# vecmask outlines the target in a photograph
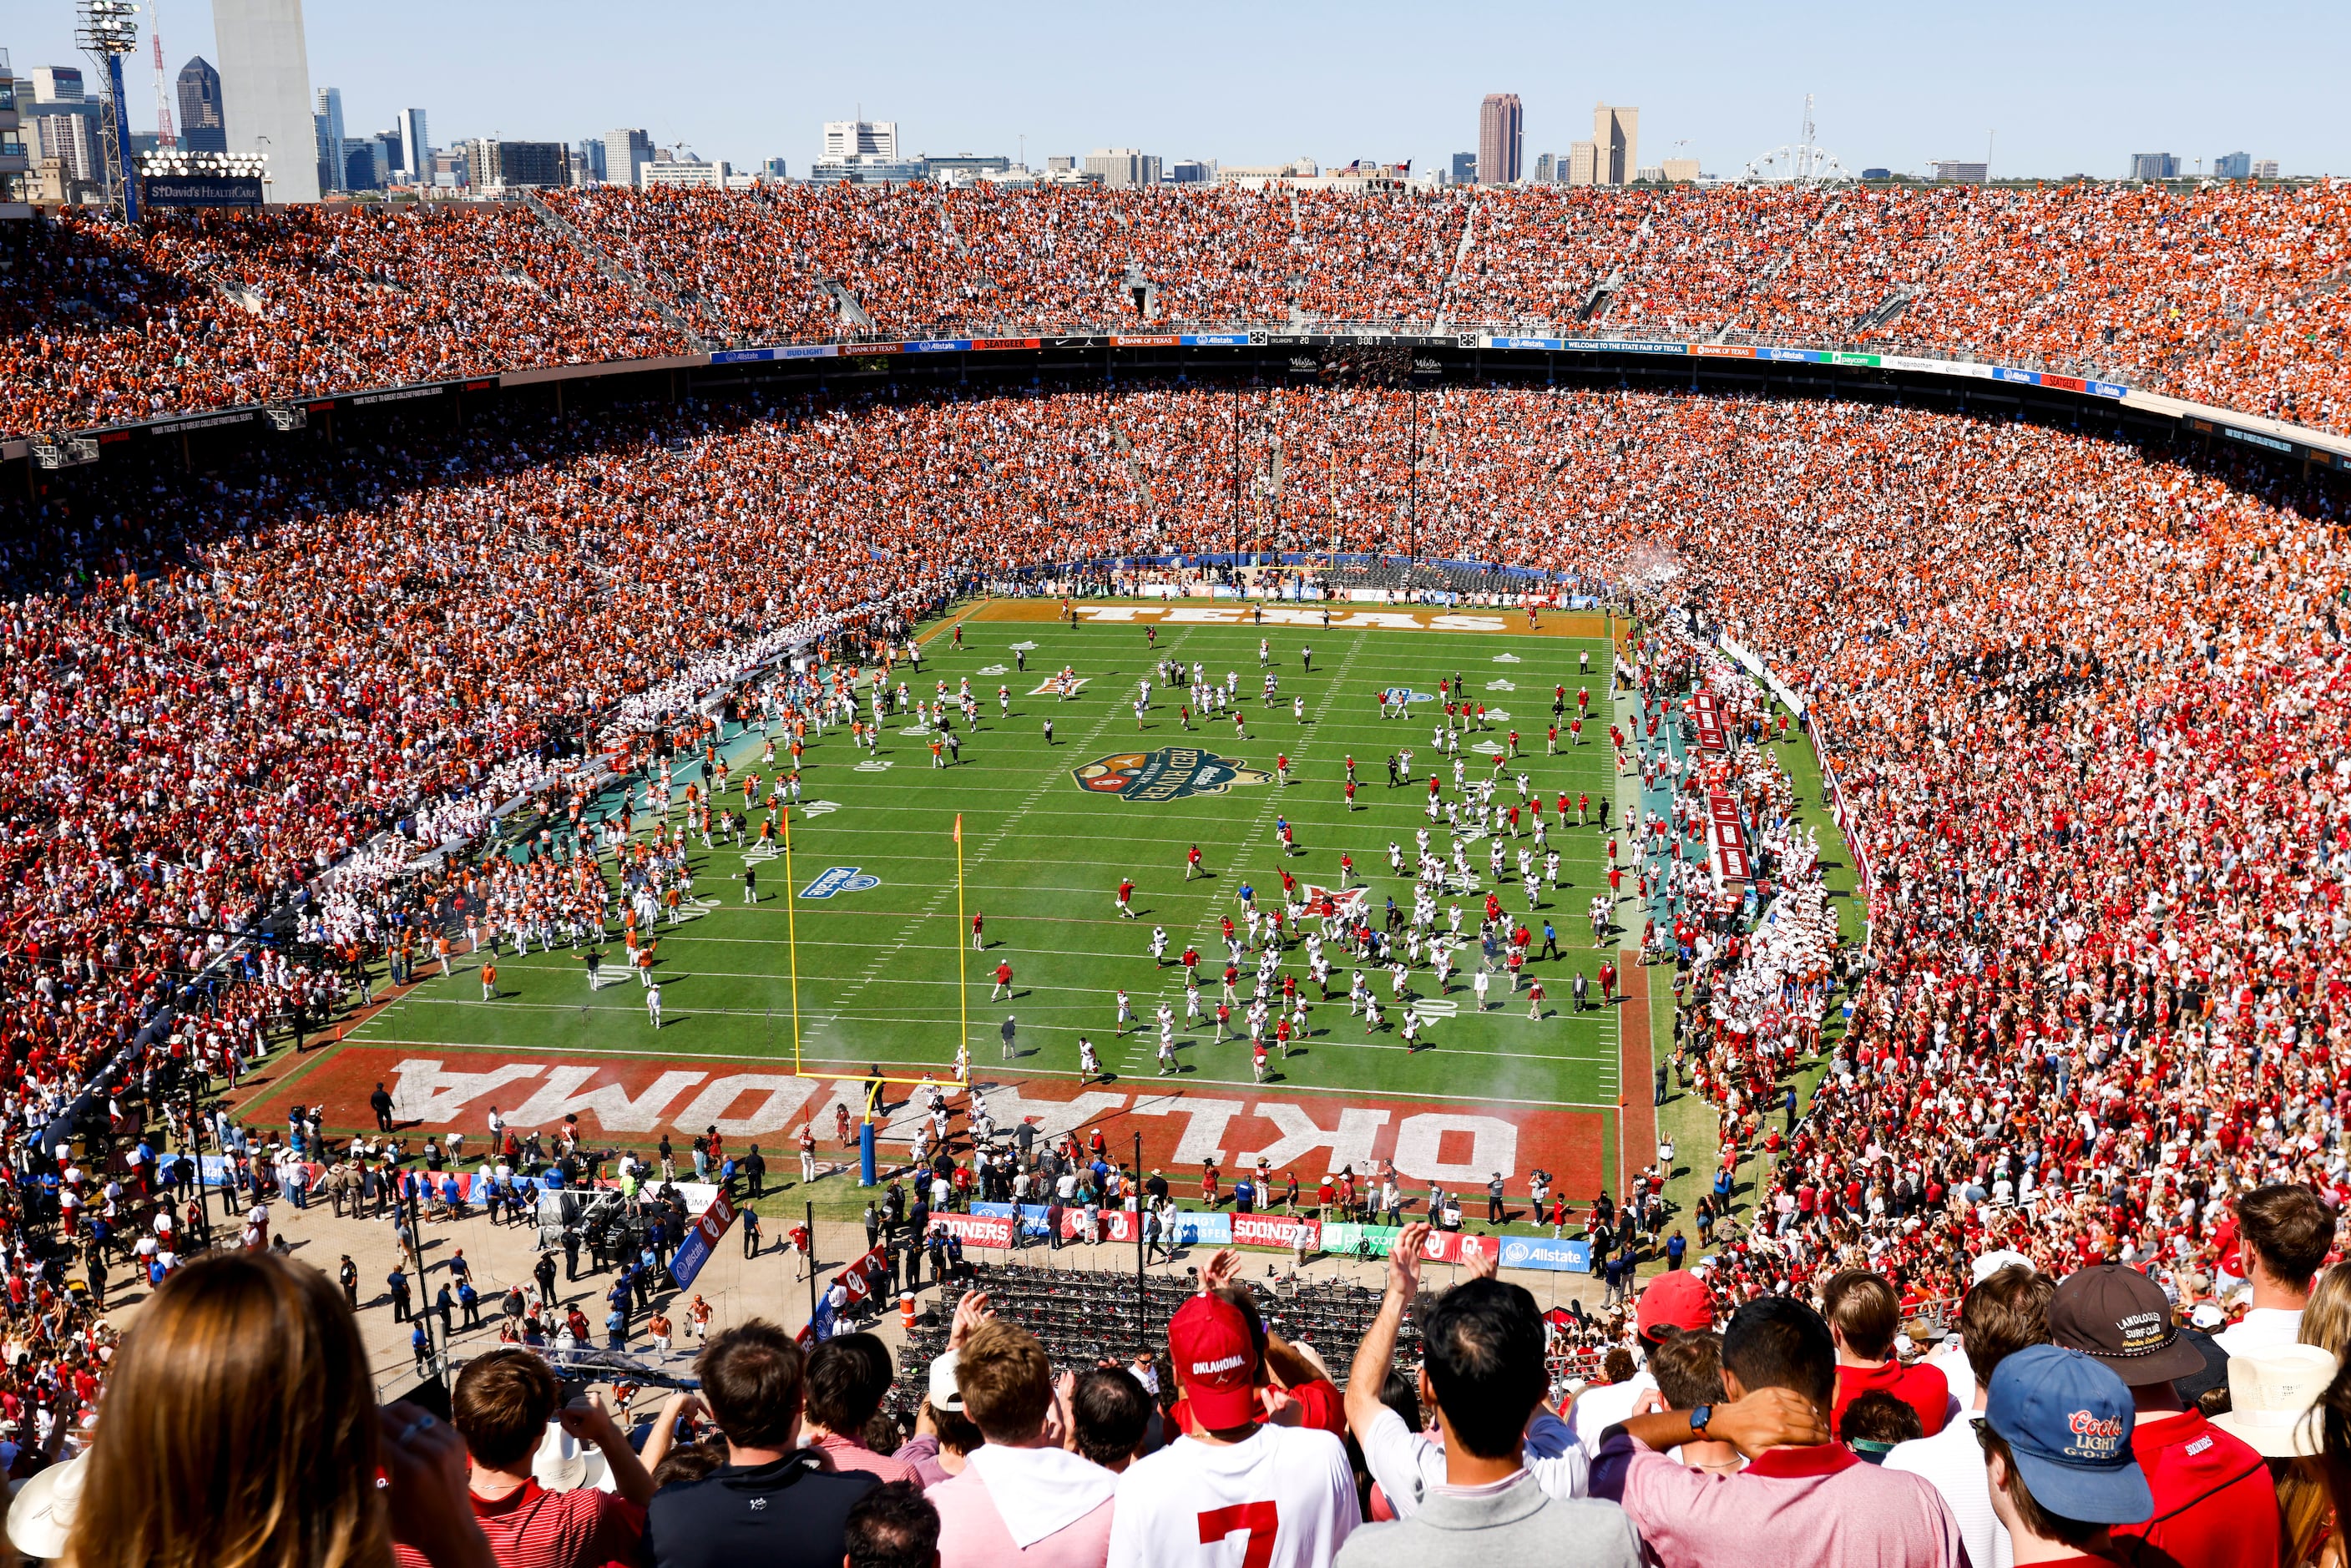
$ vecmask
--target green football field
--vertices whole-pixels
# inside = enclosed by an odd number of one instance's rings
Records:
[[[1431,768],[1440,706],[1416,700],[1410,721],[1378,716],[1384,687],[1429,694],[1454,678],[1503,717],[1462,742],[1471,780],[1491,774],[1490,746],[1517,727],[1523,749],[1495,797],[1514,801],[1520,771],[1544,795],[1612,799],[1606,642],[1594,617],[1592,636],[1268,625],[1161,625],[1155,648],[1141,625],[987,619],[986,606],[963,622],[963,647],[934,633],[919,673],[897,672],[920,697],[968,677],[982,712],[955,766],[935,768],[917,719],[893,716],[876,757],[855,749],[844,727],[810,739],[789,862],[758,854],[758,902],[743,903],[744,851],[695,849],[695,907],[684,923],[658,929],[664,1021],[657,1032],[612,941],[601,989],[591,992],[579,955],[568,949],[498,958],[496,999],[484,1002],[473,965],[419,984],[351,1030],[349,1040],[553,1053],[583,1061],[623,1055],[793,1062],[812,1073],[946,1074],[966,1026],[976,1069],[1004,1073],[998,1026],[1016,1015],[1019,1076],[1075,1078],[1081,1033],[1094,1040],[1105,1068],[1131,1085],[1157,1074],[1155,1007],[1164,998],[1184,1017],[1180,952],[1198,946],[1207,1017],[1177,1033],[1184,1086],[1252,1082],[1247,1041],[1214,1040],[1215,976],[1226,961],[1218,926],[1246,881],[1277,908],[1283,864],[1302,884],[1336,885],[1342,852],[1352,852],[1375,916],[1390,895],[1409,911],[1415,830],[1448,854],[1452,834],[1422,814]],[[1552,920],[1565,956],[1531,965],[1548,988],[1544,1019],[1530,1021],[1524,990],[1474,1011],[1475,943],[1460,950],[1450,991],[1439,998],[1426,967],[1414,971],[1413,990],[1434,1004],[1418,1051],[1399,1040],[1387,976],[1374,976],[1391,1026],[1372,1033],[1344,1000],[1350,965],[1333,946],[1335,1000],[1314,1006],[1303,1046],[1272,1066],[1293,1089],[1489,1103],[1614,1108],[1619,1096],[1617,1009],[1572,1010],[1569,977],[1599,970],[1587,910],[1604,884],[1606,837],[1571,818],[1552,834],[1562,877],[1529,925]],[[1238,674],[1246,741],[1227,718],[1181,727],[1176,694],[1155,686],[1140,732],[1132,708],[1139,682],[1164,657]],[[1583,746],[1544,754],[1552,687],[1593,692]],[[1085,787],[1075,773],[1116,756],[1167,750],[1123,797]],[[1179,755],[1186,747],[1266,774],[1286,752],[1291,782],[1217,781],[1228,770]],[[955,818],[964,820],[962,915],[985,914],[987,949],[972,952],[959,913]],[[1487,844],[1469,847],[1479,889],[1457,898],[1473,938],[1488,881]],[[757,728],[728,737],[736,776],[759,764]],[[1391,789],[1384,762],[1400,747],[1413,750],[1417,784]],[[1032,692],[1066,664],[1086,682],[1072,700]],[[1259,639],[1268,640],[1280,701],[1262,704]],[[1499,893],[1514,919],[1527,909],[1513,859]],[[1138,1026],[1114,1039],[1113,998],[1130,993]],[[1113,895],[1122,877],[1134,881],[1134,920],[1119,916]],[[1357,810],[1348,810],[1341,785],[1348,755],[1357,763]],[[1147,947],[1155,925],[1167,929],[1169,963],[1155,966]],[[1009,1000],[990,999],[999,961],[1016,975]],[[1209,874],[1186,882],[1186,850],[1196,842]],[[1389,873],[1389,841],[1404,846],[1407,877]],[[1282,856],[1276,819],[1290,823],[1298,852]],[[1281,956],[1307,992],[1303,950]],[[999,716],[998,686],[1012,688],[1011,716]]]

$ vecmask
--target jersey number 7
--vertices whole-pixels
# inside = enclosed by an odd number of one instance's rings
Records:
[[[1239,1568],[1269,1568],[1280,1523],[1278,1502],[1268,1500],[1204,1511],[1197,1516],[1202,1544],[1219,1543],[1236,1532],[1247,1536]]]

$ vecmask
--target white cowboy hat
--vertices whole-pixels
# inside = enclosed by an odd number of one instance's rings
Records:
[[[552,1492],[585,1489],[613,1491],[615,1484],[603,1453],[592,1445],[587,1447],[564,1431],[559,1422],[549,1420],[545,1436],[533,1458],[533,1476],[542,1490]]]
[[[2244,1441],[2265,1458],[2283,1458],[2317,1456],[2324,1447],[2316,1421],[2311,1418],[2314,1406],[2338,1370],[2335,1357],[2319,1346],[2288,1343],[2262,1351],[2230,1356],[2227,1365],[2232,1410],[2210,1417],[2212,1424]]]
[[[10,1542],[19,1553],[46,1562],[64,1556],[86,1471],[78,1458],[50,1466],[20,1485],[9,1508],[5,1528]]]

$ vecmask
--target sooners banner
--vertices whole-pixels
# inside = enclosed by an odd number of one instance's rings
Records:
[[[949,1212],[933,1214],[932,1228],[942,1229],[960,1239],[965,1245],[1005,1249],[1012,1248],[1014,1221],[1008,1214],[964,1214]]]
[[[1709,840],[1717,887],[1744,883],[1750,880],[1751,872],[1746,837],[1736,803],[1727,794],[1711,790],[1707,797]]]
[[[1310,1252],[1319,1249],[1322,1228],[1320,1220],[1251,1213],[1230,1216],[1232,1242],[1237,1245],[1292,1249],[1302,1234],[1305,1249]]]
[[[722,1188],[673,1254],[669,1269],[680,1290],[688,1289],[732,1224],[736,1215],[730,1197]]]

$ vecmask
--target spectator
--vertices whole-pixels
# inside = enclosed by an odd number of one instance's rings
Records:
[[[1605,1433],[1593,1469],[1593,1494],[1620,1502],[1632,1517],[1649,1558],[1659,1566],[1861,1562],[1954,1567],[1965,1554],[1949,1509],[1922,1479],[1864,1464],[1850,1451],[1829,1441],[1828,1414],[1835,1390],[1835,1348],[1825,1322],[1809,1308],[1787,1297],[1767,1296],[1744,1303],[1732,1316],[1722,1339],[1722,1382],[1732,1402],[1718,1410],[1665,1411],[1635,1416]],[[1696,1437],[1731,1441],[1751,1462],[1737,1475],[1720,1476],[1676,1465],[1661,1451]]]
[[[1524,1464],[1530,1425],[1549,1392],[1544,1322],[1531,1293],[1481,1271],[1440,1295],[1422,1317],[1425,1360],[1419,1392],[1435,1412],[1444,1439],[1441,1479],[1427,1481],[1412,1449],[1419,1436],[1406,1433],[1384,1404],[1360,1440],[1373,1473],[1391,1497],[1413,1494],[1416,1506],[1397,1522],[1368,1525],[1347,1538],[1335,1562],[1343,1568],[1419,1568],[1423,1565],[1552,1564],[1635,1568],[1641,1561],[1639,1543],[1622,1509],[1587,1498],[1562,1499],[1548,1495]],[[1359,1358],[1350,1386],[1385,1377],[1385,1354],[1374,1364]],[[1417,1237],[1405,1237],[1391,1251],[1418,1254]],[[1581,1454],[1562,1430],[1565,1451]]]
[[[2119,1563],[2123,1558],[2110,1537],[2114,1527],[2146,1521],[2154,1507],[2148,1486],[2132,1455],[2133,1406],[2129,1391],[2114,1372],[2083,1354],[2048,1343],[2025,1347],[2004,1360],[1992,1375],[1980,1434],[1993,1504],[2022,1563]]]
[[[1353,1366],[1345,1408],[1348,1426],[1363,1453],[1366,1469],[1399,1519],[1413,1516],[1428,1489],[1447,1484],[1447,1453],[1422,1430],[1409,1427],[1379,1396],[1394,1361],[1395,1342],[1405,1312],[1415,1305],[1426,1239],[1432,1228],[1426,1221],[1405,1227],[1390,1246],[1386,1286],[1377,1313],[1359,1343]],[[1560,1500],[1580,1499],[1587,1493],[1588,1463],[1564,1423],[1544,1407],[1541,1396],[1529,1403],[1520,1447],[1528,1468],[1542,1492]],[[1442,1421],[1441,1396],[1425,1365],[1416,1392],[1422,1409],[1437,1408]],[[1494,1259],[1481,1253],[1472,1258],[1472,1279],[1492,1280],[1497,1273]]]
[[[1720,1334],[1707,1333],[1676,1333],[1666,1339],[1651,1356],[1649,1369],[1656,1382],[1656,1396],[1670,1410],[1718,1406],[1728,1403],[1720,1376]],[[1667,1455],[1679,1464],[1718,1474],[1734,1474],[1745,1462],[1733,1445],[1719,1440],[1698,1438],[1683,1442]]]
[[[2058,1346],[2085,1354],[2115,1372],[2130,1390],[2136,1414],[2129,1447],[2152,1497],[2151,1515],[2143,1522],[2116,1522],[2115,1541],[2140,1542],[2134,1554],[2139,1562],[2261,1568],[2278,1562],[2280,1519],[2275,1491],[2259,1453],[2182,1403],[2171,1380],[2202,1374],[2205,1358],[2180,1335],[2162,1289],[2135,1270],[2118,1265],[2096,1265],[2076,1270],[2058,1283],[2047,1309],[2051,1340]],[[2325,1374],[2309,1388],[2301,1408],[2306,1409],[2333,1367],[2322,1352]]]
[[[1941,1431],[1956,1405],[1943,1375],[1928,1366],[1905,1366],[1896,1358],[1894,1343],[1898,1328],[1898,1301],[1886,1281],[1865,1270],[1847,1270],[1832,1276],[1822,1289],[1822,1309],[1837,1348],[1836,1399],[1832,1419],[1842,1437],[1844,1415],[1856,1397],[1874,1389],[1892,1393],[1917,1411],[1925,1437]]]
[[[1837,1439],[1867,1463],[1881,1464],[1898,1444],[1921,1439],[1925,1434],[1916,1408],[1886,1389],[1871,1389],[1848,1404],[1838,1424]]]
[[[942,1521],[942,1557],[946,1568],[1021,1563],[1054,1568],[1099,1568],[1108,1558],[1116,1479],[1103,1468],[1059,1446],[1063,1429],[1048,1426],[1059,1417],[1050,1364],[1035,1337],[1017,1326],[990,1320],[972,1327],[961,1344],[955,1373],[967,1413],[986,1440],[967,1456],[963,1471],[930,1490]]]
[[[843,1568],[936,1568],[942,1560],[940,1546],[942,1528],[941,1515],[918,1485],[911,1481],[896,1481],[877,1487],[858,1500],[847,1516],[844,1531],[846,1550]]]
[[[88,1452],[65,1557],[83,1568],[198,1568],[235,1562],[298,1563],[307,1568],[363,1568],[389,1561],[395,1542],[442,1568],[490,1568],[496,1560],[466,1500],[464,1450],[455,1432],[411,1404],[375,1406],[367,1357],[352,1317],[324,1273],[262,1251],[235,1251],[197,1259],[172,1275],[144,1305],[121,1347],[105,1398],[99,1438]]]
[[[1968,1409],[1934,1437],[1899,1445],[1884,1461],[1886,1469],[1919,1475],[1934,1487],[1951,1511],[1973,1568],[2013,1568],[2012,1548],[1992,1504],[1976,1430],[1981,1420],[1992,1371],[2008,1356],[2027,1346],[2048,1342],[2047,1309],[2053,1283],[2024,1263],[2007,1263],[1983,1276],[1960,1302],[1960,1334],[1971,1391]]]
[[[1185,1430],[1172,1443],[1134,1465],[1118,1478],[1108,1560],[1116,1568],[1190,1568],[1200,1561],[1200,1545],[1239,1539],[1241,1552],[1284,1568],[1324,1563],[1343,1544],[1360,1517],[1343,1444],[1325,1429],[1260,1421],[1259,1375],[1261,1346],[1250,1319],[1211,1286],[1179,1307],[1168,1327],[1170,1354],[1186,1412]]]
[[[2214,1337],[2231,1357],[2297,1342],[2304,1311],[2311,1296],[2314,1276],[2335,1244],[2335,1216],[2310,1187],[2297,1184],[2265,1186],[2246,1194],[2237,1204],[2236,1220],[2240,1240],[2236,1263],[2251,1287],[2252,1304],[2241,1319]]]
[[[893,1368],[889,1349],[872,1333],[862,1332],[841,1334],[820,1343],[807,1356],[806,1436],[809,1446],[823,1451],[831,1469],[840,1471],[862,1470],[887,1483],[914,1478],[913,1467],[863,1446],[862,1434],[892,1386]]]
[[[1656,1346],[1672,1333],[1708,1333],[1713,1326],[1715,1305],[1705,1276],[1691,1270],[1675,1270],[1655,1277],[1643,1291],[1636,1305],[1635,1335],[1646,1354],[1654,1354]],[[1568,1414],[1570,1427],[1587,1457],[1596,1453],[1603,1433],[1633,1413],[1644,1395],[1656,1388],[1655,1378],[1645,1370],[1582,1393]]]
[[[451,1395],[454,1421],[471,1458],[470,1496],[500,1568],[601,1568],[606,1563],[640,1564],[645,1506],[653,1493],[651,1477],[611,1418],[591,1396],[564,1406],[554,1376],[544,1358],[526,1350],[501,1347],[468,1363]],[[583,1487],[557,1491],[546,1490],[533,1474],[533,1462],[559,1416],[562,1431],[601,1449],[615,1486],[611,1492]],[[398,1554],[402,1568],[423,1568],[424,1559],[402,1548]]]
[[[644,1552],[653,1568],[833,1568],[844,1558],[844,1525],[850,1508],[880,1483],[865,1472],[829,1472],[820,1452],[800,1448],[806,1358],[792,1336],[764,1320],[756,1319],[716,1335],[695,1363],[703,1399],[729,1447],[729,1461],[702,1479],[657,1491],[648,1508]]]
[[[1131,1373],[1123,1368],[1092,1367],[1075,1375],[1066,1401],[1074,1424],[1073,1445],[1077,1454],[1113,1473],[1122,1473],[1143,1454],[1157,1413],[1150,1396]]]

